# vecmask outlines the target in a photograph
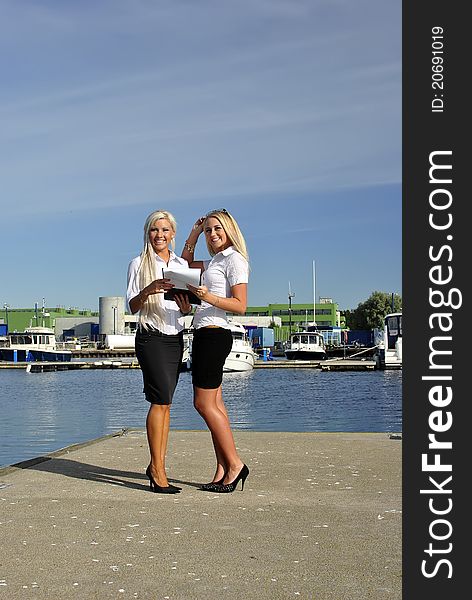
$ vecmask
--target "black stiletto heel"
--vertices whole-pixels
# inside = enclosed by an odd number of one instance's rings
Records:
[[[233,492],[236,488],[239,481],[241,480],[242,485],[240,490],[243,491],[245,481],[249,474],[249,470],[245,463],[237,476],[231,483],[225,484],[222,483],[214,486],[211,491],[218,493],[229,493]]]
[[[151,478],[154,484],[155,485],[156,485],[152,477],[150,469],[150,466],[148,466],[146,470],[146,474],[151,481]],[[181,487],[170,484],[168,484],[168,487],[171,489],[181,491],[182,489]],[[157,486],[160,487],[162,489],[166,489],[161,486]]]
[[[180,493],[181,488],[175,486],[169,485],[164,487],[157,484],[154,479],[151,473],[150,466],[148,466],[146,470],[146,474],[150,481],[150,490],[155,493],[172,494]]]

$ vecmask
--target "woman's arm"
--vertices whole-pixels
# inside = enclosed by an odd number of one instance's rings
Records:
[[[147,286],[143,288],[140,292],[129,301],[129,307],[132,314],[137,313],[143,306],[150,295],[158,293],[162,293],[174,287],[169,278],[164,278],[160,279],[156,279]]]
[[[136,313],[141,309],[148,297],[146,293],[146,288],[142,288],[144,289],[139,292],[139,294],[132,298],[129,302],[129,307],[132,314]]]
[[[240,283],[231,287],[231,292],[232,296],[229,298],[224,298],[209,292],[207,286],[200,286],[196,287],[188,285],[187,287],[200,298],[204,301],[224,311],[242,315],[246,312],[247,304],[247,283]]]
[[[194,224],[190,233],[185,243],[182,252],[180,256],[188,262],[190,268],[200,268],[203,273],[204,267],[204,261],[194,261],[194,255],[195,247],[198,241],[198,239],[203,230],[203,224],[205,220],[205,217],[200,217]]]

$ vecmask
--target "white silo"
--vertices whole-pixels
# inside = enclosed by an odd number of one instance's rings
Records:
[[[106,297],[99,297],[99,331],[100,335],[107,335],[124,334],[125,297],[108,296]]]

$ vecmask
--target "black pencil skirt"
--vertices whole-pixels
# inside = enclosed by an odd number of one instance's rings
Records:
[[[232,335],[230,330],[222,328],[207,328],[203,327],[195,330],[193,337],[192,348],[192,381],[194,386],[205,389],[216,389],[221,385],[223,377],[223,369],[225,361],[231,350],[232,346]]]
[[[143,391],[147,401],[153,404],[171,405],[174,392],[178,381],[183,353],[183,334],[169,335],[164,334],[157,330],[150,330],[138,329],[136,334],[135,343],[136,356],[141,368],[144,386]]]

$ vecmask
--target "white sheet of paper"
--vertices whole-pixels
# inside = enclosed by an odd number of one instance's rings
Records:
[[[170,279],[171,283],[178,289],[187,289],[187,284],[197,287],[200,285],[200,276],[201,270],[197,268],[175,268],[171,269],[163,268],[163,277]]]

